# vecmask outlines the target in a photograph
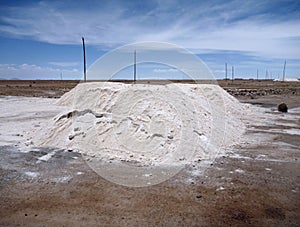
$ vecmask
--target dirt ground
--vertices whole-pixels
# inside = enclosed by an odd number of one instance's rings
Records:
[[[226,155],[218,158],[205,169],[197,162],[187,166],[178,174],[167,181],[154,186],[138,188],[126,187],[109,182],[95,173],[86,163],[79,153],[55,148],[34,148],[26,153],[15,146],[0,146],[0,226],[164,226],[300,226],[300,111],[300,84],[265,81],[219,81],[220,85],[226,89],[254,90],[270,88],[280,90],[280,94],[269,94],[258,96],[241,95],[237,92],[235,96],[243,102],[251,103],[265,109],[265,122],[259,126],[255,123],[248,125],[244,143],[229,150]],[[52,97],[58,97],[75,86],[77,81],[0,81],[0,95],[14,95]],[[281,102],[286,102],[290,109],[288,113],[278,113],[276,107]],[[48,162],[38,162],[39,158],[52,152],[54,154]]]

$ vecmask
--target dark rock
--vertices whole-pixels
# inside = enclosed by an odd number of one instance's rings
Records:
[[[286,104],[284,103],[282,103],[278,105],[278,111],[283,112],[288,112],[288,108]]]

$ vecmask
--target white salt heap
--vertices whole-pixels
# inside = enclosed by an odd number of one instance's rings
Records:
[[[171,84],[165,85],[131,84],[104,82],[97,82],[93,83],[82,83],[59,99],[57,105],[64,106],[69,110],[56,116],[49,126],[41,130],[40,135],[35,137],[34,145],[45,146],[52,146],[70,149],[76,149],[91,157],[96,157],[106,161],[124,161],[141,165],[174,164],[181,164],[200,159],[211,159],[222,153],[227,148],[239,142],[241,137],[245,130],[244,120],[251,118],[249,106],[242,104],[217,85],[191,84]]]

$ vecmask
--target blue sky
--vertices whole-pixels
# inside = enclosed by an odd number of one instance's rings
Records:
[[[127,1],[5,1],[0,0],[0,78],[8,79],[12,78],[29,79],[59,79],[62,72],[64,79],[82,79],[82,54],[81,37],[85,36],[87,51],[87,63],[88,67],[97,59],[113,49],[130,43],[152,41],[173,43],[194,53],[205,62],[217,78],[224,78],[224,63],[228,63],[229,75],[232,64],[235,68],[235,77],[256,78],[256,71],[259,70],[259,77],[263,79],[268,71],[269,77],[276,78],[282,75],[283,63],[287,61],[286,76],[292,78],[300,78],[300,1],[257,0],[237,1],[177,1],[165,0]],[[138,67],[139,78],[153,77],[176,78],[177,71],[169,67],[157,65],[150,67]]]

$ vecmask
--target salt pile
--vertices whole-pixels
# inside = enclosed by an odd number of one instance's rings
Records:
[[[223,153],[225,149],[240,142],[241,137],[245,129],[244,119],[250,116],[249,106],[242,104],[217,85],[193,84],[171,84],[165,85],[129,84],[106,82],[94,82],[92,83],[82,83],[60,98],[56,104],[67,107],[68,110],[56,116],[49,126],[41,131],[34,141],[36,145],[45,146],[53,146],[68,149],[77,149],[91,158],[95,157],[106,162],[116,161],[132,163],[141,166],[182,164],[197,160],[211,159]]]

